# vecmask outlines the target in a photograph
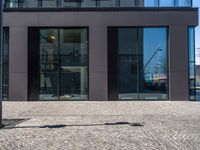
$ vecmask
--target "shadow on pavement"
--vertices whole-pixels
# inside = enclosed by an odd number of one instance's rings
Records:
[[[127,125],[135,127],[141,127],[145,125],[138,123],[121,122],[116,122],[114,123],[110,123],[94,124],[80,124],[74,125],[76,124],[68,125],[61,124],[55,125],[51,125],[35,126],[15,126],[18,124],[14,124],[14,127],[13,125],[9,126],[5,126],[1,129],[9,129],[24,128],[47,128],[54,129],[58,128],[71,127],[83,127],[98,126],[114,126],[123,125]]]

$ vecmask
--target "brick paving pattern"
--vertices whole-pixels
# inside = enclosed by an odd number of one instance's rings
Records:
[[[118,150],[116,149],[139,150],[200,150],[200,103],[196,102],[160,102],[136,101],[132,102],[128,101],[129,102],[3,102],[3,119],[23,119],[25,120],[16,125],[12,126],[7,126],[0,130],[0,150],[82,150]]]

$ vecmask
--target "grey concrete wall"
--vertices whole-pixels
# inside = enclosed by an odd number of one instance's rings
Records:
[[[28,36],[27,29],[26,27],[14,26],[10,26],[9,31],[9,76],[9,99],[12,100],[27,100],[27,83],[28,79],[27,60],[28,53],[27,49],[28,43]]]
[[[164,10],[146,11],[142,10],[132,11],[121,11],[105,12],[101,11],[75,12],[4,12],[4,26],[10,27],[10,40],[9,73],[10,71],[9,80],[9,100],[27,100],[27,92],[28,94],[27,83],[28,79],[27,72],[27,53],[28,49],[27,40],[27,30],[29,26],[46,27],[61,27],[84,26],[89,27],[89,100],[106,100],[108,99],[107,58],[107,27],[110,26],[170,26],[170,43],[172,44],[170,47],[170,70],[173,74],[170,74],[170,100],[188,99],[188,92],[186,88],[188,89],[187,79],[188,75],[186,67],[187,66],[186,51],[188,46],[182,43],[187,41],[185,31],[186,33],[187,26],[194,26],[198,24],[198,13],[196,9],[188,9],[186,10]],[[176,88],[179,83],[182,88],[180,89]],[[180,57],[184,58],[180,58],[182,63],[176,61]]]
[[[189,98],[188,87],[189,87],[188,82],[189,77],[188,72],[188,60],[189,62],[188,53],[188,27],[186,26],[171,26],[169,30],[170,50],[169,57],[169,69],[170,75],[169,73],[170,89],[170,100],[184,100]]]

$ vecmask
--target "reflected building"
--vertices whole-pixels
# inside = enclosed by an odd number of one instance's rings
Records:
[[[195,74],[194,29],[198,24],[198,9],[192,6],[192,0],[82,0],[22,0],[5,0],[4,9],[4,54],[3,83],[4,99],[13,100],[26,100],[30,101],[47,100],[195,100]]]
[[[196,52],[195,50],[196,54],[196,57],[195,55],[196,61],[196,69],[195,67],[196,71],[196,98],[199,102],[200,100],[200,48],[196,48]]]

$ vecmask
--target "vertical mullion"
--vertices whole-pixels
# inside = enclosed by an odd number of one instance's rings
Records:
[[[57,9],[59,6],[59,2],[58,1],[60,0],[56,0]]]
[[[58,44],[57,42],[58,46],[58,56],[59,54],[58,59],[59,59],[58,62],[59,63],[58,66],[58,72],[59,80],[58,84],[60,84],[56,87],[58,87],[57,91],[58,90],[57,94],[58,92],[58,100],[60,100],[61,90],[60,92],[61,87],[60,89],[61,83],[61,61],[60,48],[60,32],[61,28],[59,28],[58,30],[57,28],[58,35],[57,33],[58,37]]]
[[[139,54],[139,46],[140,48],[139,43],[139,28],[137,28],[137,56],[136,54],[137,60],[137,98],[139,101],[139,96],[140,92],[139,87],[140,89],[139,85],[140,81],[140,73],[139,66],[140,68],[139,63],[139,57],[140,59]]]
[[[118,82],[119,84],[118,77],[118,28],[114,27],[110,27],[112,28],[108,28],[108,94],[109,100],[115,100],[119,99],[119,87]]]
[[[96,0],[96,7],[100,7],[100,0]]]
[[[39,99],[40,89],[40,29],[36,27],[30,28],[28,28],[28,100],[37,100]]]
[[[42,8],[42,0],[38,0],[38,8]]]
[[[81,0],[77,0],[78,6],[77,4],[78,8],[81,8]]]

